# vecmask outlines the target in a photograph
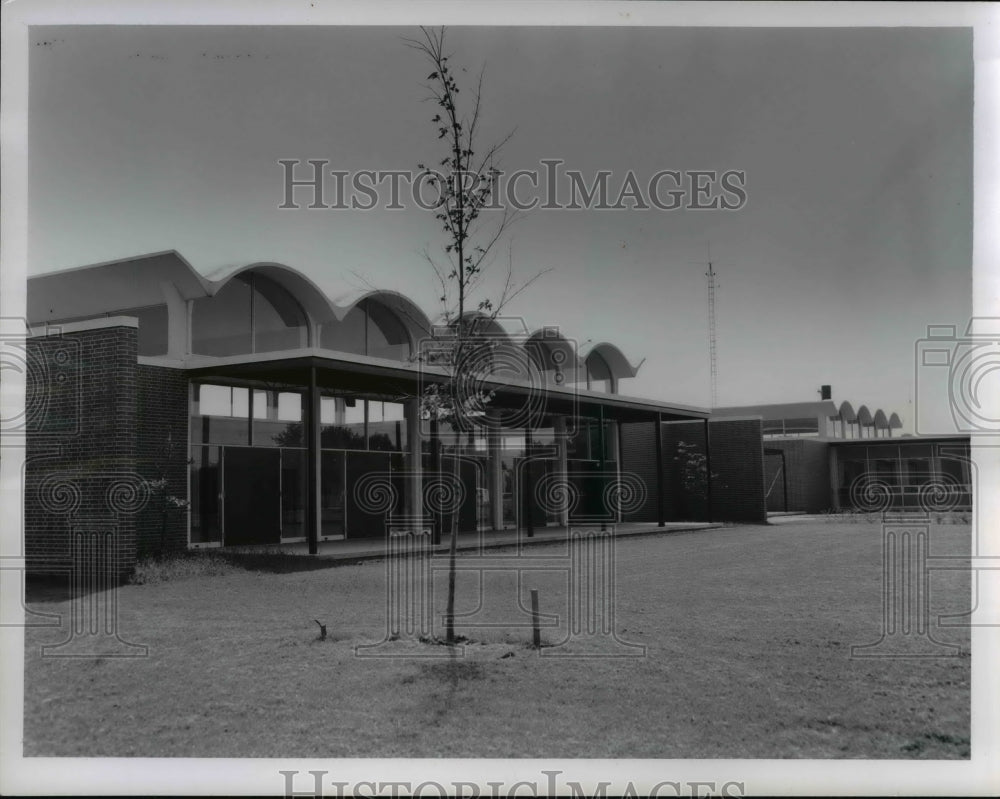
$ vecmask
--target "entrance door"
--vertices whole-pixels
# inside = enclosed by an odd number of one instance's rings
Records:
[[[254,544],[280,544],[280,449],[265,448],[226,447],[224,451],[224,544],[228,546]]]

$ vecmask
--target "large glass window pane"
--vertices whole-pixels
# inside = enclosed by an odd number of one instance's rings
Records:
[[[277,396],[277,419],[284,421],[302,422],[302,394],[297,392],[289,392],[279,392]]]
[[[219,495],[220,491],[220,446],[197,446],[192,448],[192,462],[190,468],[190,539],[192,544],[221,543],[221,525]]]
[[[501,432],[501,449],[504,457],[512,457],[524,455],[525,445],[525,439],[524,430],[520,428],[514,429],[506,429]]]
[[[247,389],[224,386],[194,384],[192,394],[192,404],[190,430],[192,443],[233,444],[249,444],[249,393]]]
[[[251,273],[237,276],[226,284],[214,297],[195,299],[192,318],[192,351],[198,354],[222,356],[237,354],[292,349],[305,346],[307,342],[307,323],[304,311],[292,295],[277,283],[263,275]]]
[[[303,415],[303,395],[298,392],[285,392],[254,390],[254,401],[253,444],[258,446],[305,447],[302,419]]]
[[[893,486],[899,485],[899,462],[894,459],[879,458],[873,461],[873,469],[879,480]]]
[[[969,466],[967,462],[960,458],[941,456],[939,460],[941,472],[945,475],[952,478],[952,480],[962,485],[966,485],[970,483],[969,472]]]
[[[368,429],[369,449],[383,451],[401,451],[405,450],[406,433],[405,409],[403,403],[373,401],[368,401],[369,422]]]
[[[394,312],[375,300],[365,299],[360,302],[339,322],[324,323],[321,333],[321,343],[322,347],[340,351],[396,360],[407,360],[411,353],[411,341],[405,326]]]
[[[540,427],[532,430],[531,432],[532,450],[533,454],[540,454],[543,452],[550,452],[554,454],[556,450],[554,428],[550,427]]]
[[[307,346],[307,325],[305,315],[297,300],[284,288],[270,279],[260,274],[253,274],[251,278],[253,293],[254,352],[261,352],[291,349]]]
[[[232,387],[213,385],[195,385],[195,392],[196,414],[210,416],[232,416]]]
[[[367,328],[366,332],[367,354],[371,356],[396,360],[406,360],[410,355],[410,340],[406,329],[395,313],[379,303],[365,299],[364,304],[367,317]]]
[[[321,466],[321,536],[343,536],[345,532],[345,452],[323,452]]]
[[[881,445],[872,445],[867,447],[867,451],[869,460],[886,459],[898,461],[900,457],[900,451],[898,445],[879,444]]]
[[[910,486],[921,486],[932,481],[931,463],[929,458],[908,458],[905,460],[906,470],[906,483]]]
[[[589,460],[591,456],[590,449],[590,437],[586,420],[578,420],[577,424],[572,433],[567,438],[567,457],[571,459]]]
[[[281,454],[281,537],[285,539],[306,538],[306,522],[307,454],[304,450],[282,449]]]
[[[193,304],[192,315],[192,349],[193,353],[220,356],[252,352],[251,331],[251,290],[248,280],[242,276],[229,281],[214,297],[196,299]]]
[[[786,434],[791,435],[814,434],[819,433],[818,420],[814,417],[808,417],[804,418],[794,418],[784,420],[784,429]]]
[[[365,401],[356,398],[334,397],[321,398],[321,446],[327,449],[366,449],[365,426]]]
[[[321,332],[321,347],[347,353],[365,355],[365,333],[367,318],[363,308],[355,306],[340,322],[331,321],[323,324]]]

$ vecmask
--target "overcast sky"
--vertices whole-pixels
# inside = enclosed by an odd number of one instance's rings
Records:
[[[743,170],[747,203],[739,210],[534,210],[510,232],[516,275],[552,270],[508,308],[534,328],[551,323],[576,340],[611,340],[643,368],[621,393],[698,405],[709,404],[706,267],[709,250],[717,271],[719,405],[813,400],[821,383],[833,384],[835,399],[897,412],[910,423],[915,343],[932,323],[965,326],[971,313],[973,38],[967,29],[507,28],[449,28],[448,43],[468,100],[473,76],[485,62],[483,143],[516,129],[503,154],[504,170],[541,169],[541,159],[557,158],[589,179],[606,169],[615,194],[630,169],[644,183],[660,170]],[[48,27],[32,29],[30,60],[29,274],[174,248],[206,275],[221,267],[271,259],[301,269],[334,296],[363,282],[403,291],[434,315],[436,291],[420,251],[445,243],[432,214],[409,203],[405,210],[278,209],[285,196],[280,159],[327,159],[331,169],[407,169],[443,158],[422,84],[430,69],[402,40],[417,28],[337,28]]]

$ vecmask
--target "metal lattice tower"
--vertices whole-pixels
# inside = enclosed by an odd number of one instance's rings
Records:
[[[715,408],[718,403],[717,392],[717,380],[718,376],[716,344],[716,320],[715,303],[716,277],[711,260],[708,261],[708,270],[705,274],[708,282],[708,306],[709,336],[710,379],[711,389],[711,407]]]

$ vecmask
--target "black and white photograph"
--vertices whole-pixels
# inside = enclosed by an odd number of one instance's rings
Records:
[[[317,3],[8,3],[4,7],[0,484],[3,702],[1,792],[10,795],[536,796],[993,795],[1000,789],[995,671],[1000,623],[996,481],[1000,473],[1000,285],[996,271],[998,12],[987,4]]]

